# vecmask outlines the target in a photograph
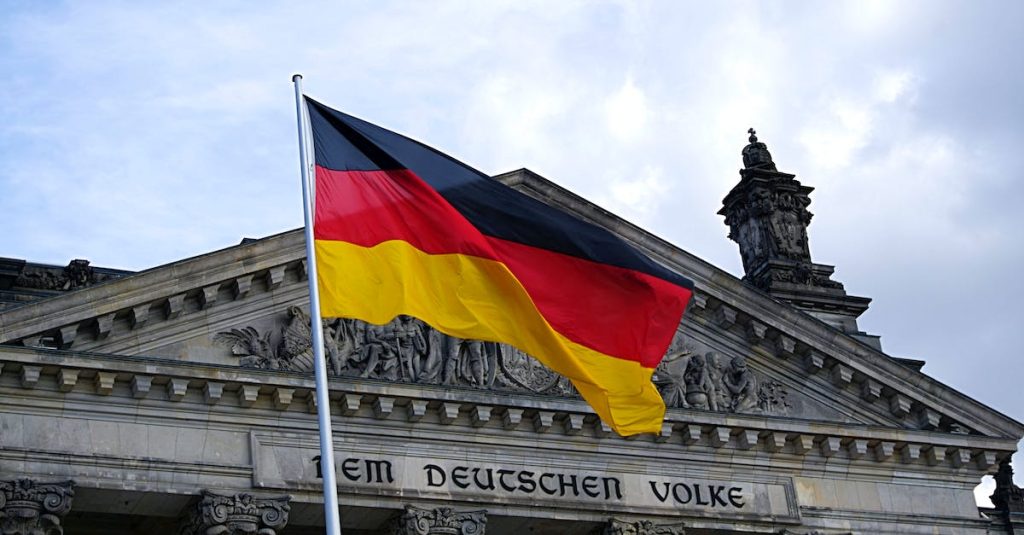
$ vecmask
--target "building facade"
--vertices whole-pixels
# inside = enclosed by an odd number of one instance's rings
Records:
[[[621,438],[600,422],[567,381],[511,346],[450,338],[409,316],[382,326],[335,318],[324,319],[343,531],[347,534],[615,534],[972,534],[1024,532],[1024,495],[1013,483],[1009,462],[1024,425],[923,374],[920,362],[887,356],[876,337],[858,330],[857,319],[871,300],[847,294],[828,266],[812,262],[807,237],[811,189],[779,169],[752,130],[739,180],[720,210],[742,255],[746,276],[740,280],[524,169],[496,177],[516,189],[611,230],[659,262],[696,281],[696,294],[655,379],[669,408],[660,434]],[[302,232],[293,231],[137,273],[95,268],[76,260],[64,268],[3,259],[0,271],[0,534],[302,534],[323,532],[323,519],[306,270]],[[972,492],[985,474],[997,474],[996,508],[979,511]]]

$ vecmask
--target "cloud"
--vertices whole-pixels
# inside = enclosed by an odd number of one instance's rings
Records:
[[[630,75],[626,80],[622,87],[608,97],[605,103],[605,114],[608,131],[617,140],[625,142],[637,141],[644,132],[649,120],[650,113],[644,92],[638,88]]]
[[[1017,103],[1024,75],[1011,68],[1024,39],[1014,26],[1024,7],[1015,5],[855,2],[818,5],[761,3],[507,2],[354,3],[314,2],[299,10],[288,2],[155,5],[125,2],[15,4],[0,21],[0,178],[0,209],[7,225],[3,255],[61,264],[76,256],[98,265],[142,269],[301,225],[291,73],[305,73],[307,90],[318,99],[430,143],[489,173],[528,167],[736,275],[742,275],[738,252],[716,211],[736,180],[747,128],[756,127],[780,166],[813,188],[811,247],[815,260],[837,265],[837,276],[851,292],[875,298],[860,326],[881,335],[890,352],[928,359],[927,372],[1021,419],[1015,393],[1023,370],[1016,351],[1024,286],[1014,269],[1024,261],[1023,189],[1018,182],[1021,108]],[[964,355],[984,357],[983,367]]]

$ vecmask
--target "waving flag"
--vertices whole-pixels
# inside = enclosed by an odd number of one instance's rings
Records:
[[[447,335],[511,344],[570,379],[586,401],[608,425],[622,435],[660,431],[665,407],[650,379],[678,326],[693,289],[692,282],[649,260],[613,234],[516,191],[434,149],[306,98],[315,152],[315,248],[322,315],[328,317],[350,317],[382,325],[400,314],[414,315]]]

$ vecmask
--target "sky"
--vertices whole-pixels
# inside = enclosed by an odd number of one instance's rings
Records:
[[[1007,1],[707,2],[534,1],[528,0],[402,2],[145,2],[0,0],[0,212],[5,220],[0,255],[60,265],[81,257],[97,266],[141,270],[302,226],[302,211],[292,73],[303,73],[306,93],[334,107],[423,141],[489,174],[528,168],[737,276],[743,276],[739,253],[717,211],[737,180],[748,128],[755,127],[780,168],[812,187],[811,258],[831,266],[851,294],[874,298],[859,326],[881,338],[890,355],[926,360],[929,375],[1019,420],[1024,420],[1020,389],[1024,366],[1019,340],[1024,324],[1024,235],[1024,185],[1021,170],[1024,77],[1018,52],[1024,48],[1024,3]],[[989,482],[976,491],[982,504],[992,489]]]

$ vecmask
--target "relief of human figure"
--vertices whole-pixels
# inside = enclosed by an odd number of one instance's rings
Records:
[[[711,382],[710,376],[705,359],[702,355],[696,354],[691,357],[684,373],[684,379],[686,394],[686,401],[689,406],[699,409],[709,409],[711,405],[711,400],[714,394],[714,386]]]
[[[436,384],[442,381],[444,368],[446,348],[448,341],[452,339],[446,336],[439,331],[428,327],[427,329],[427,348],[421,364],[417,382],[429,384]]]
[[[395,340],[395,336],[392,324],[380,325],[368,324],[366,331],[366,340],[362,347],[363,353],[363,359],[367,364],[360,376],[364,378],[373,377],[388,380],[397,380],[399,373],[399,362]]]
[[[723,378],[723,383],[729,392],[731,399],[730,409],[734,412],[746,412],[756,407],[758,402],[757,389],[757,381],[753,373],[748,369],[743,355],[732,358]]]
[[[421,366],[420,355],[426,352],[426,343],[419,320],[407,315],[400,315],[392,323],[392,329],[394,333],[397,351],[401,367],[401,377],[403,381],[415,382],[419,376]]]
[[[471,385],[481,387],[489,387],[492,383],[496,372],[497,362],[497,351],[495,344],[476,340],[464,340],[461,345],[458,360],[458,374],[462,380],[467,382]]]
[[[723,383],[725,373],[723,356],[713,351],[706,354],[706,361],[711,382],[713,386],[714,392],[710,400],[711,410],[728,410],[730,406],[730,396],[726,388]]]

